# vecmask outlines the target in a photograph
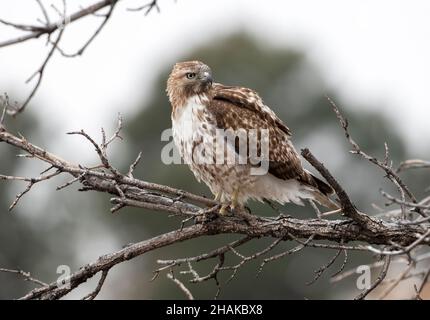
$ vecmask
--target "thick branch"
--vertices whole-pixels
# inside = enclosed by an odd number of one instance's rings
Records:
[[[365,214],[358,211],[343,188],[340,185],[337,181],[325,167],[323,163],[316,159],[309,149],[304,148],[301,153],[304,158],[326,179],[329,184],[335,191],[340,201],[343,213],[348,217],[352,219],[357,222],[360,226],[369,231],[376,231],[380,226],[379,222]]]
[[[66,286],[60,286],[55,282],[33,290],[21,299],[59,299],[88,279],[101,272],[101,280],[89,298],[95,297],[100,290],[109,270],[114,266],[150,251],[182,241],[205,236],[220,234],[236,234],[245,236],[243,243],[255,238],[267,237],[274,238],[274,242],[264,250],[247,257],[241,255],[234,249],[235,243],[231,244],[213,252],[219,261],[209,275],[195,277],[195,281],[215,280],[218,287],[218,296],[220,287],[217,277],[218,272],[232,270],[236,271],[246,262],[269,252],[281,241],[291,240],[299,243],[298,249],[289,250],[294,253],[307,247],[343,250],[361,250],[388,256],[406,255],[412,260],[412,250],[420,246],[428,246],[430,230],[421,224],[388,223],[382,220],[370,217],[356,209],[344,190],[325,167],[307,150],[302,151],[304,156],[323,176],[334,189],[340,200],[343,211],[349,220],[328,220],[320,218],[304,220],[282,215],[276,218],[265,218],[251,215],[245,212],[239,212],[231,217],[218,215],[219,203],[201,196],[193,194],[167,186],[152,183],[134,178],[130,173],[137,164],[137,159],[127,174],[123,174],[111,166],[106,151],[107,145],[119,136],[119,128],[111,139],[107,142],[104,130],[101,145],[83,131],[81,135],[91,142],[99,156],[101,164],[93,168],[71,163],[28,142],[25,138],[15,136],[4,128],[0,133],[0,140],[28,153],[29,157],[38,159],[50,165],[48,170],[56,169],[55,173],[41,177],[53,177],[63,173],[73,175],[72,180],[57,189],[62,189],[74,183],[81,183],[83,191],[92,190],[115,195],[111,200],[115,205],[115,211],[125,206],[132,206],[165,212],[178,216],[185,217],[179,229],[129,246],[123,249],[101,257],[96,261],[81,268],[66,280]],[[226,250],[235,253],[245,261],[233,266],[224,266]],[[3,180],[36,181],[33,179],[2,175]],[[272,261],[285,254],[278,254],[263,261]],[[190,221],[195,223],[185,228],[183,224]],[[345,244],[358,241],[364,244],[352,245]],[[382,244],[383,250],[373,247]],[[318,243],[321,239],[332,243]],[[334,260],[329,262],[326,268],[332,264]]]
[[[361,241],[373,244],[382,244],[394,241],[405,245],[410,244],[416,239],[414,234],[417,230],[413,228],[405,229],[393,226],[387,226],[383,233],[370,236],[362,233],[358,227],[352,222],[346,223],[340,220],[334,221],[322,221],[317,219],[303,220],[292,218],[285,218],[275,223],[269,223],[259,218],[255,225],[249,225],[243,221],[232,218],[219,218],[213,221],[176,230],[129,246],[119,251],[101,257],[94,262],[84,266],[65,281],[70,281],[70,287],[58,287],[56,282],[40,288],[35,289],[20,299],[56,299],[60,298],[101,271],[108,270],[118,264],[148,252],[168,245],[203,236],[227,233],[242,234],[253,238],[268,237],[291,240],[290,234],[298,238],[308,238],[314,234],[314,240],[329,240],[339,242],[345,238],[345,242],[354,241]],[[360,247],[365,251],[365,247]]]

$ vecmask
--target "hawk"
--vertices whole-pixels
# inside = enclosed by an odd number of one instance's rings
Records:
[[[211,68],[199,61],[176,62],[168,78],[166,91],[172,107],[171,119],[174,142],[181,156],[199,181],[205,182],[217,200],[222,202],[221,214],[225,212],[229,206],[232,210],[243,206],[248,199],[275,201],[282,204],[290,202],[303,206],[303,200],[313,200],[330,209],[340,208],[329,197],[333,192],[332,188],[303,168],[300,158],[291,141],[291,131],[263,101],[261,97],[254,90],[237,86],[228,86],[213,82]],[[241,130],[246,132],[257,131],[257,135],[253,134],[257,150],[256,154],[251,154],[251,137],[246,140],[244,153],[240,149],[241,143],[237,136],[229,140],[225,137],[220,138],[219,132],[225,132],[229,130],[235,132]],[[229,151],[233,151],[236,161],[219,161],[219,156],[225,156]],[[252,172],[257,167],[262,167],[263,162],[267,164],[264,174]],[[268,145],[267,156],[262,156],[263,144],[266,140]],[[211,152],[212,147],[215,151]]]

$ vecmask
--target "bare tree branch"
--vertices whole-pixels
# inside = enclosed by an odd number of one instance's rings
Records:
[[[94,300],[101,290],[102,287],[107,277],[109,270],[110,269],[104,269],[102,272],[100,279],[96,287],[93,291],[83,298],[83,300]]]
[[[178,279],[174,277],[173,271],[169,272],[171,273],[167,273],[167,277],[173,281],[181,290],[186,296],[189,300],[194,300],[194,298],[189,289]]]
[[[340,201],[342,208],[342,212],[348,217],[355,221],[361,226],[365,229],[369,231],[376,230],[379,228],[379,223],[367,215],[358,211],[357,210],[347,194],[340,185],[325,167],[321,162],[317,160],[313,154],[308,150],[310,149],[304,148],[301,153],[304,158],[316,169],[317,169],[335,191]]]
[[[48,285],[44,282],[39,280],[32,277],[31,276],[30,272],[26,272],[22,270],[12,269],[0,268],[0,272],[17,274],[18,275],[22,276],[25,281],[29,281],[34,283],[40,286],[46,286]]]
[[[382,283],[386,276],[390,265],[391,260],[391,256],[385,256],[384,261],[381,272],[378,277],[373,284],[369,288],[365,290],[356,297],[355,300],[361,300],[365,299],[367,295],[371,292],[381,283]]]
[[[45,70],[55,51],[58,50],[63,57],[73,58],[82,55],[107,24],[110,19],[117,4],[120,0],[104,0],[96,2],[69,15],[66,14],[66,1],[63,0],[63,11],[51,4],[52,9],[59,15],[59,19],[52,23],[47,10],[40,0],[36,1],[43,15],[44,21],[36,19],[43,26],[15,23],[0,19],[0,23],[18,30],[25,33],[9,40],[0,41],[0,49],[21,43],[44,36],[47,36],[47,43],[52,45],[46,57],[40,67],[27,79],[26,83],[29,83],[33,78],[37,77],[36,83],[23,103],[14,107],[8,107],[6,111],[11,115],[15,116],[24,111],[34,96],[41,85]],[[66,26],[90,15],[103,18],[103,20],[97,28],[77,51],[73,53],[67,53],[61,48],[60,44]],[[157,1],[154,0],[139,9],[147,8],[146,15],[154,8],[160,11]],[[100,15],[99,12],[107,8],[108,10],[106,14]],[[54,33],[58,33],[54,41],[51,38]]]
[[[113,1],[111,1],[111,5],[109,7],[109,11],[103,16],[103,20],[102,22],[95,31],[85,43],[81,48],[74,53],[67,53],[63,50],[57,45],[55,46],[60,52],[62,56],[69,58],[73,58],[82,55],[84,52],[99,34],[105,26],[111,17],[116,4],[119,1],[117,0]]]
[[[66,23],[72,23],[78,20],[94,13],[108,6],[110,6],[118,0],[103,0],[93,4],[59,20],[53,23],[47,24],[39,29],[35,30],[31,30],[31,26],[27,28],[30,33],[8,40],[0,42],[0,48],[24,42],[29,40],[38,38],[43,35],[50,35],[55,31],[63,28]],[[15,24],[2,20],[2,23],[12,25],[10,26],[16,27],[17,24]],[[47,17],[45,9],[44,17]],[[18,27],[18,29],[23,29]]]
[[[154,8],[159,14],[160,10],[160,9],[158,5],[158,0],[152,0],[151,2],[142,6],[134,8],[129,8],[126,10],[131,11],[138,11],[145,10],[146,8],[145,15],[148,15]]]
[[[159,248],[191,239],[218,234],[231,234],[242,235],[242,238],[206,253],[191,257],[158,261],[162,266],[154,272],[154,280],[162,271],[171,272],[167,276],[181,289],[188,298],[193,297],[183,281],[173,274],[174,269],[186,266],[186,270],[180,270],[179,275],[191,275],[190,283],[197,283],[214,280],[217,288],[215,298],[219,296],[223,284],[219,280],[219,275],[222,271],[231,273],[228,281],[234,278],[241,267],[247,262],[258,259],[270,253],[283,241],[292,241],[299,244],[291,249],[264,258],[257,273],[259,276],[265,264],[299,252],[309,247],[336,250],[336,254],[329,261],[315,272],[315,282],[336,260],[342,251],[346,254],[340,270],[334,275],[341,273],[347,262],[347,250],[358,250],[383,256],[384,262],[381,273],[370,289],[361,293],[357,298],[364,299],[375,287],[384,282],[391,258],[404,257],[415,264],[425,258],[416,254],[418,248],[428,248],[430,241],[430,230],[426,219],[404,221],[412,223],[396,223],[373,217],[356,209],[345,190],[322,163],[307,148],[301,153],[321,174],[333,188],[340,201],[343,214],[349,219],[337,219],[329,220],[322,215],[315,219],[298,219],[284,214],[278,210],[279,216],[272,218],[253,216],[248,213],[239,213],[229,216],[219,214],[220,204],[216,201],[178,189],[141,180],[133,177],[132,173],[142,154],[130,165],[128,172],[124,174],[112,166],[109,160],[107,149],[114,140],[119,139],[122,126],[122,118],[118,117],[118,126],[111,138],[107,139],[103,129],[100,144],[83,130],[71,132],[82,136],[91,143],[100,159],[100,164],[93,167],[72,163],[29,142],[23,137],[16,136],[3,128],[0,132],[0,141],[12,145],[25,152],[25,156],[44,162],[49,166],[39,177],[33,178],[5,175],[0,175],[0,180],[8,181],[12,180],[28,182],[27,188],[17,199],[14,204],[36,183],[48,180],[58,175],[70,175],[72,179],[56,188],[63,189],[74,183],[81,183],[81,191],[96,191],[111,194],[112,212],[128,206],[160,211],[183,219],[179,229],[131,245],[101,257],[95,261],[81,268],[66,279],[70,286],[60,286],[55,282],[41,286],[25,295],[21,299],[59,299],[90,278],[101,272],[101,277],[95,290],[86,296],[85,299],[94,299],[100,291],[109,271],[114,266]],[[251,240],[263,238],[272,238],[271,244],[262,250],[248,255],[243,255],[238,248]],[[214,264],[211,271],[205,275],[199,275],[192,265],[200,261],[214,259]],[[418,203],[399,200],[407,208],[413,207],[422,209],[424,213],[430,200],[425,198]],[[240,261],[234,264],[230,263],[228,253],[235,255]],[[412,269],[401,276],[399,282],[413,275]],[[386,149],[384,164],[390,163],[389,159],[388,146]],[[184,227],[185,222],[192,222],[190,226]],[[393,201],[393,205],[399,205],[398,201]],[[427,281],[427,277],[423,277],[423,283]]]
[[[41,66],[26,80],[26,83],[29,83],[33,78],[37,76],[37,80],[35,85],[29,95],[23,103],[18,107],[12,109],[10,108],[7,110],[10,115],[15,116],[20,113],[23,112],[35,94],[41,84],[45,69],[48,63],[52,57],[63,35],[64,31],[64,27],[60,29],[60,30],[56,39],[52,44],[52,46],[47,55]],[[64,6],[64,15],[66,10]]]
[[[328,96],[327,98],[333,109],[344,131],[346,137],[354,149],[350,152],[357,154],[384,170],[387,176],[391,180],[395,180],[399,184],[401,188],[414,203],[418,202],[415,197],[406,185],[400,178],[392,168],[392,167],[384,163],[362,151],[358,144],[353,140],[349,132],[348,126],[349,126],[347,119],[343,116],[336,104]]]

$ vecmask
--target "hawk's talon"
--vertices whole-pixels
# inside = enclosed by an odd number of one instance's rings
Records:
[[[238,209],[242,209],[238,201],[239,188],[235,188],[230,201],[228,201],[222,204],[221,208],[219,211],[220,215],[226,215],[229,211],[233,213]],[[215,199],[216,200],[220,201],[225,200],[222,190],[220,192],[216,194]]]
[[[229,206],[228,202],[227,204],[222,204],[222,205],[219,211],[220,215],[224,215],[223,216],[227,214],[228,212],[228,210],[227,210]]]

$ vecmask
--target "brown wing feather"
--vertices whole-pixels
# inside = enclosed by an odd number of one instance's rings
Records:
[[[269,130],[269,172],[279,178],[284,179],[299,179],[306,176],[306,174],[302,167],[300,159],[297,153],[288,138],[289,136],[285,131],[286,126],[279,127],[270,115],[263,111],[262,108],[255,103],[246,103],[251,100],[246,94],[253,91],[249,89],[234,87],[223,87],[220,91],[216,90],[213,98],[209,104],[208,109],[214,115],[219,128],[237,130],[241,128],[246,130],[253,129],[265,129]],[[258,145],[257,149],[258,151],[260,141],[257,141]]]
[[[242,87],[232,86],[226,86],[219,84],[213,84],[213,100],[224,100],[229,102],[237,106],[248,109],[251,111],[257,112],[261,117],[269,123],[276,126],[286,134],[291,137],[291,132],[289,128],[281,121],[271,109],[266,106],[257,92],[251,89]]]
[[[295,179],[304,183],[318,188],[322,193],[327,194],[332,193],[332,189],[322,181],[303,169],[299,156],[290,140],[291,132],[287,126],[279,119],[271,109],[264,105],[263,101],[256,92],[248,88],[224,86],[219,84],[215,84],[212,93],[212,98],[208,105],[209,111],[214,115],[219,128],[237,130],[241,128],[246,130],[253,129],[268,129],[270,138],[269,145],[269,172],[276,177],[284,180]],[[257,149],[260,149],[259,141]]]

